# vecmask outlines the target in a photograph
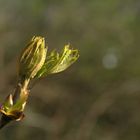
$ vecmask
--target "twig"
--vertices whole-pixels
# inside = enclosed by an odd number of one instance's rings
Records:
[[[18,83],[14,91],[13,96],[13,105],[17,103],[16,102],[20,99],[23,94],[27,93],[28,94],[28,87],[30,80],[31,79],[24,79],[26,80],[22,80],[21,83]],[[1,129],[5,126],[12,121],[16,119],[19,119],[17,118],[13,118],[13,116],[2,114],[0,122],[0,129]],[[28,98],[28,95],[27,96],[26,98]],[[19,115],[21,114],[16,114]],[[19,117],[21,117],[20,115]]]

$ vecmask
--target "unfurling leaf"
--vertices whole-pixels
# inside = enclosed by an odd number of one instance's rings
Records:
[[[41,69],[40,69],[36,75],[37,78],[42,77],[43,77],[49,74],[58,73],[63,71],[69,67],[71,65],[78,59],[79,55],[78,50],[76,50],[70,49],[70,46],[68,45],[66,45],[63,50],[61,54],[60,52],[60,54],[55,51],[52,51],[49,56],[48,55],[44,64]]]
[[[45,39],[42,37],[33,37],[29,44],[27,46],[22,53],[19,61],[19,75],[22,79],[22,77],[30,78],[34,78],[34,77],[36,74],[42,67],[45,61],[46,57],[47,50],[45,46]]]

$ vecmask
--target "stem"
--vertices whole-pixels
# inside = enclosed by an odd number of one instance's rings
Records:
[[[30,81],[29,77],[28,79],[23,80],[17,84],[17,85],[14,91],[13,96],[13,104],[15,104],[18,100],[20,97],[20,95],[28,90],[28,86]],[[13,119],[8,116],[7,116],[3,114],[2,114],[0,122],[0,129],[1,129],[6,125],[13,120]]]
[[[22,85],[22,89],[27,90],[28,88],[28,84],[29,86],[30,79],[25,79]]]
[[[9,117],[3,114],[2,114],[0,122],[0,130],[5,126],[13,120]]]
[[[13,97],[13,98],[14,105],[19,98],[22,92],[23,91],[24,91],[28,90],[28,86],[30,81],[29,77],[28,79],[23,80],[18,83],[14,92]]]

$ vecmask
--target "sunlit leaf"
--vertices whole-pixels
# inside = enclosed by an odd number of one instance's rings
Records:
[[[69,67],[71,65],[78,59],[79,55],[78,50],[76,50],[70,49],[70,45],[66,45],[63,50],[61,54],[60,52],[60,54],[55,51],[52,51],[48,57],[47,55],[46,61],[40,70],[37,74],[36,76],[37,78],[45,76],[49,74],[58,73],[63,71]]]

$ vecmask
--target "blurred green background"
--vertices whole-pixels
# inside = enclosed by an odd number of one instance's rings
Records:
[[[5,97],[12,92],[16,84],[17,60],[20,52],[34,35],[40,35],[46,37],[49,50],[56,49],[61,50],[65,44],[70,43],[75,48],[79,49],[80,53],[80,58],[74,65],[64,72],[59,74],[49,76],[39,81],[33,81],[31,88],[32,88],[29,100],[25,112],[26,116],[21,123],[13,122],[0,131],[0,140],[29,140],[32,138],[35,140],[140,140],[140,47],[140,1],[138,0],[60,0],[4,0],[0,0],[0,102],[2,103]]]

